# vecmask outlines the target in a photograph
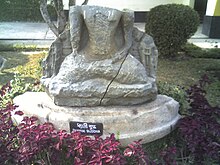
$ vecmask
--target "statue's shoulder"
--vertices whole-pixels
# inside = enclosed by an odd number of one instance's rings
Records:
[[[110,15],[111,14],[117,15],[121,15],[123,12],[119,10],[112,8],[100,6],[87,5],[84,5],[76,7],[78,8],[80,7],[83,12],[86,13],[87,10],[89,13],[95,13],[93,14],[99,13],[103,13],[103,14],[105,13]]]
[[[108,21],[116,21],[120,19],[123,13],[122,11],[115,9],[107,7],[99,6],[94,6],[86,5],[82,5],[84,6],[80,6],[79,5],[80,9],[78,8],[75,10],[80,10],[81,14],[82,12],[83,18],[88,20],[89,19],[90,21],[98,18],[100,19],[101,18],[105,18],[107,22]]]

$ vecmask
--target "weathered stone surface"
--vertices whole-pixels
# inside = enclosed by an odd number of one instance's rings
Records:
[[[5,64],[7,60],[4,58],[0,56],[0,73],[4,68]]]
[[[49,76],[44,76],[41,80],[42,84],[45,86],[48,93],[57,105],[74,106],[87,106],[110,105],[131,105],[143,103],[155,99],[157,94],[157,89],[155,84],[157,59],[157,50],[151,37],[133,28],[133,12],[129,11],[121,11],[109,8],[94,6],[75,6],[70,8],[70,39],[73,50],[73,52],[64,59],[60,58],[63,61],[59,61],[59,57],[56,57],[61,53],[55,53],[55,59],[48,63],[47,66],[55,66],[55,69],[52,68],[52,75],[49,70],[45,73],[50,73]],[[135,55],[129,53],[130,50],[134,50]]]
[[[150,142],[160,138],[166,135],[171,132],[176,123],[180,117],[178,113],[179,104],[171,98],[163,95],[158,95],[155,101],[140,105],[128,106],[111,106],[105,107],[101,106],[95,107],[72,107],[58,106],[54,104],[46,93],[40,92],[36,93],[32,92],[28,92],[24,94],[19,96],[14,99],[14,103],[20,107],[18,109],[23,111],[27,115],[31,115],[38,116],[41,122],[46,122],[44,121],[52,122],[56,128],[61,129],[70,130],[69,121],[99,123],[103,123],[103,137],[107,136],[112,133],[118,134],[119,132],[119,137],[122,144],[125,145],[135,140],[143,139],[142,143]],[[14,116],[15,120],[19,122],[19,116]]]
[[[134,27],[133,29],[132,36],[132,45],[129,51],[129,52],[143,64],[146,69],[147,74],[148,76],[153,78],[156,79],[157,62],[158,58],[158,51],[155,45],[152,37]]]
[[[154,78],[147,77],[146,71],[141,63],[130,55],[125,59],[122,66],[120,62],[112,64],[112,61],[108,59],[104,61],[96,61],[88,63],[84,62],[82,57],[79,55],[74,56],[70,55],[65,59],[57,76],[54,77],[47,85],[51,95],[53,96],[54,100],[58,105],[79,106],[82,104],[83,106],[112,105],[125,105],[142,103],[147,101],[152,100],[156,97],[157,91]],[[130,65],[135,66],[131,69]],[[119,68],[120,68],[120,72],[118,73]],[[132,102],[133,98],[135,100]],[[109,80],[113,79],[113,81]]]

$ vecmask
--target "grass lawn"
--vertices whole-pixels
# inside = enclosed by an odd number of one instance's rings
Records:
[[[167,82],[173,84],[179,85],[184,87],[188,87],[193,84],[197,82],[200,77],[204,74],[214,75],[216,78],[219,72],[220,75],[220,59],[215,59],[195,58],[190,58],[186,60],[175,60],[173,61],[165,59],[159,59],[158,62],[158,72],[157,70],[158,77],[158,81]]]
[[[1,72],[0,73],[0,87],[5,84],[12,79],[16,73],[20,73],[22,77],[24,77],[27,81],[28,82],[32,83],[33,82],[41,77],[41,70],[40,63],[41,61],[45,56],[47,52],[42,51],[34,52],[27,52],[7,51],[5,52],[0,52],[0,56],[1,56],[8,60],[7,61],[5,65],[5,69]]]

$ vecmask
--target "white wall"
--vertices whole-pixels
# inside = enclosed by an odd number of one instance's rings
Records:
[[[156,6],[161,4],[176,3],[188,5],[190,5],[190,0],[89,0],[89,2],[88,4],[94,5],[98,5],[111,7],[119,9],[122,9],[127,8],[136,11],[148,11],[152,8]],[[76,0],[77,3],[77,1],[80,2],[80,1],[82,2],[83,0]]]
[[[119,9],[126,9],[124,8],[130,9],[136,11],[148,11],[152,8],[161,4],[177,3],[180,4],[189,5],[193,7],[192,5],[194,5],[194,0],[89,0],[88,6],[89,5],[94,5],[105,6],[114,8]],[[76,0],[76,4],[79,5],[80,5],[85,1],[83,0]],[[68,0],[63,0],[66,7],[64,8],[68,8]]]
[[[214,14],[215,9],[217,1],[218,0],[208,0],[206,12],[207,17],[208,16],[213,16]]]

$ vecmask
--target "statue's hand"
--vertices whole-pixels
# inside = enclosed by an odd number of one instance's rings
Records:
[[[112,62],[113,64],[126,57],[128,53],[129,48],[128,50],[128,48],[124,48],[120,50],[116,53],[115,54],[115,55],[112,60]]]

